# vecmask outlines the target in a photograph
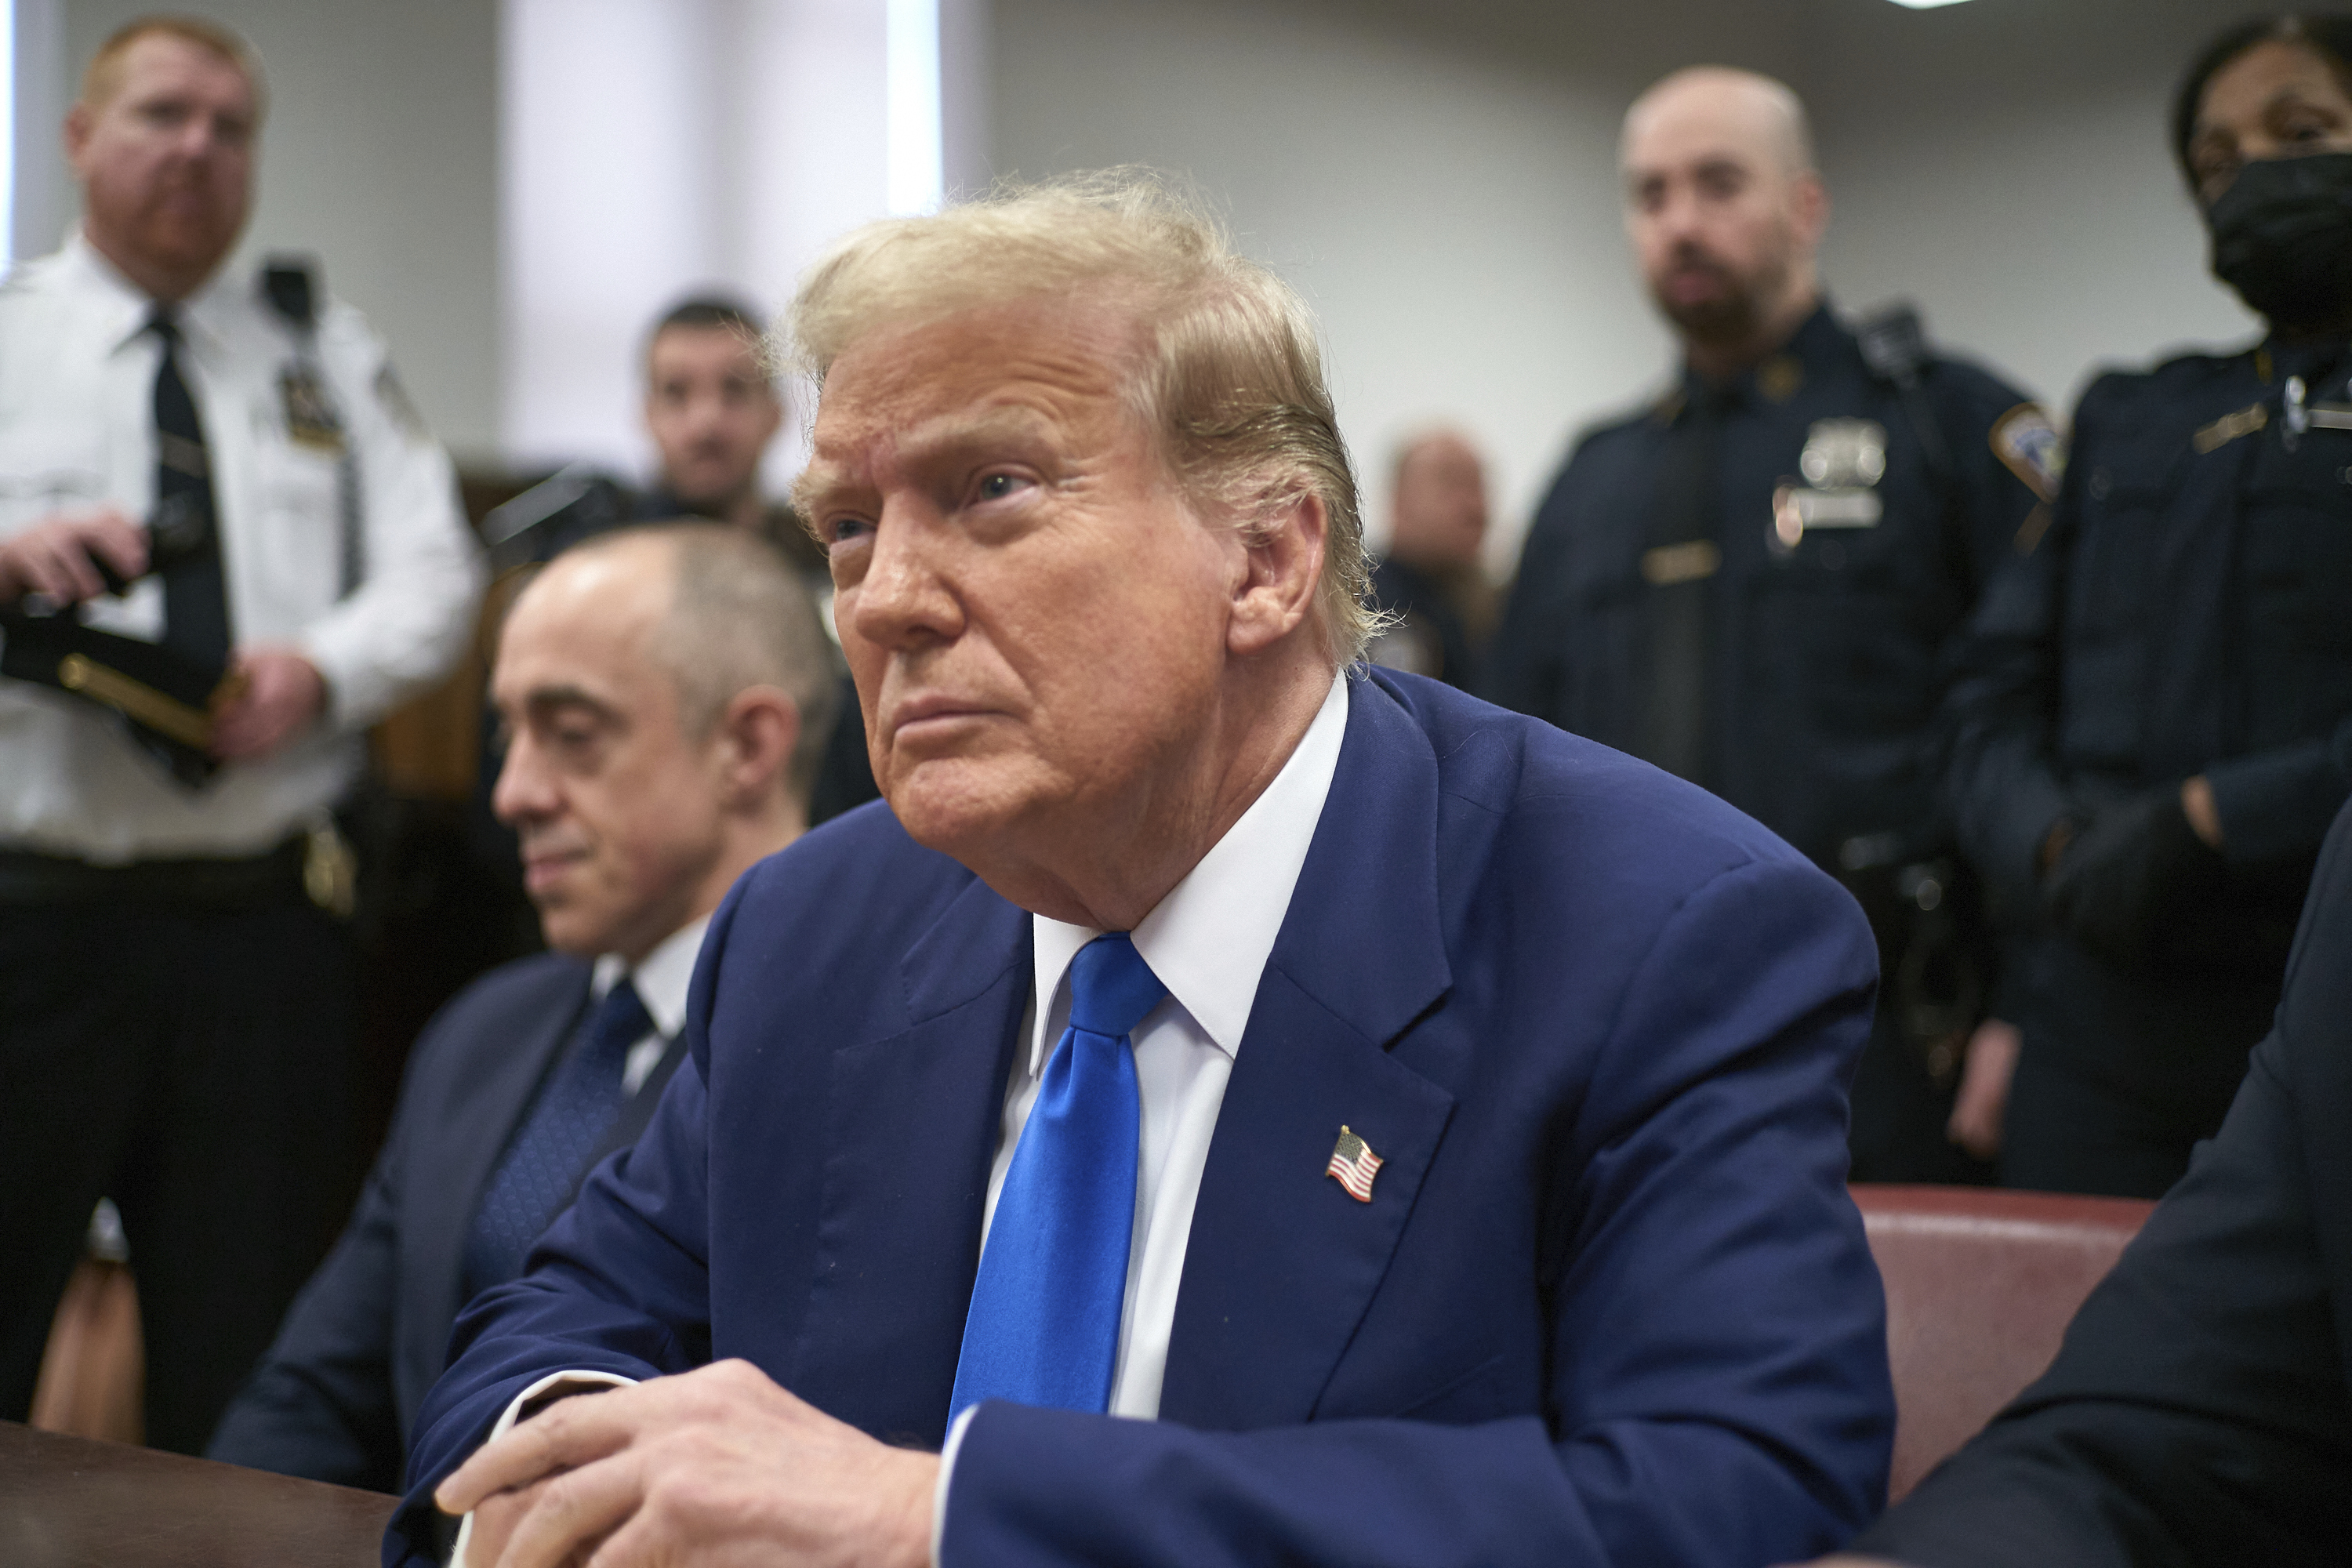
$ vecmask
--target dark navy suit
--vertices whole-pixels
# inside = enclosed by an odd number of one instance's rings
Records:
[[[1884,1493],[1892,1422],[1880,1286],[1844,1184],[1843,1086],[1872,1016],[1874,961],[1869,929],[1847,895],[1775,837],[1717,800],[1625,757],[1423,679],[1378,671],[1355,683],[1337,773],[1238,1050],[1198,1194],[1157,1423],[983,1404],[966,1432],[945,1517],[946,1563],[1765,1563],[1832,1546],[1871,1516]],[[596,1171],[522,1279],[478,1299],[458,1323],[451,1368],[420,1411],[411,1495],[387,1537],[386,1562],[424,1562],[436,1539],[428,1494],[531,1380],[566,1366],[648,1376],[740,1355],[813,1404],[886,1441],[942,1441],[1010,1063],[1032,987],[1031,918],[872,806],[815,831],[742,879],[712,922],[688,1010],[690,1056],[636,1148]],[[1323,1173],[1343,1122],[1385,1160],[1363,1204]]]
[[[477,981],[442,1009],[414,1049],[390,1131],[347,1228],[290,1309],[268,1353],[226,1411],[206,1452],[214,1459],[382,1491],[400,1489],[408,1439],[419,1403],[443,1368],[451,1323],[463,1305],[459,1271],[467,1236],[491,1171],[544,1073],[573,1034],[589,996],[591,966],[579,960],[547,953],[509,963]],[[680,1037],[626,1105],[599,1154],[635,1141],[685,1049]]]
[[[2050,1373],[1868,1533],[1868,1549],[1929,1568],[2180,1568],[2223,1562],[2312,1568],[2344,1563],[2352,1547],[2352,810],[2339,816],[2311,889],[2273,1032],[2257,1048],[2227,1120],[2077,1317]]]

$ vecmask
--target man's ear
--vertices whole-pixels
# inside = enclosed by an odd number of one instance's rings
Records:
[[[63,123],[64,148],[68,163],[79,174],[81,156],[92,131],[93,116],[88,104],[77,101],[68,111]]]
[[[1292,499],[1270,523],[1243,535],[1244,566],[1236,584],[1227,634],[1228,650],[1238,655],[1256,654],[1275,646],[1313,616],[1328,547],[1328,516],[1322,498],[1308,492]]]
[[[1826,185],[1818,174],[1808,172],[1798,176],[1792,195],[1796,220],[1800,234],[1810,247],[1818,247],[1825,236],[1831,216],[1832,201]]]
[[[738,809],[755,807],[783,787],[801,728],[798,706],[780,689],[764,685],[746,689],[730,700],[715,729],[714,742],[719,748],[728,805]]]

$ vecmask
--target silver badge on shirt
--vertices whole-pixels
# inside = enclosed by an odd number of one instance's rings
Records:
[[[1884,515],[1884,504],[1875,489],[1885,471],[1886,431],[1877,421],[1839,418],[1815,421],[1798,461],[1802,481],[1784,481],[1774,492],[1771,540],[1776,553],[1785,555],[1795,551],[1806,532],[1816,530],[1861,529],[1876,526]]]

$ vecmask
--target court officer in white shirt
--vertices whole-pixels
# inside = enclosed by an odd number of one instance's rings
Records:
[[[332,902],[336,868],[316,831],[360,765],[362,727],[451,665],[469,630],[481,575],[447,459],[403,397],[381,342],[352,309],[322,297],[306,270],[224,271],[248,211],[263,89],[251,50],[233,34],[194,19],[144,18],[118,32],[93,57],[65,132],[86,215],[60,252],[23,265],[0,288],[0,1419],[26,1415],[49,1319],[95,1200],[113,1197],[128,1231],[146,1331],[148,1438],[157,1446],[194,1452],[339,1221],[352,961]]]

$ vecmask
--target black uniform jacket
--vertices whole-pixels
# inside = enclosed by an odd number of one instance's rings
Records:
[[[1947,652],[1985,580],[2047,521],[2034,516],[2055,480],[2054,436],[2025,395],[1971,364],[1937,357],[1923,367],[1917,422],[1895,385],[1871,374],[1853,336],[1824,306],[1780,353],[1736,382],[1720,447],[1719,563],[1710,568],[1710,751],[1720,776],[1701,781],[1825,865],[1847,837],[1890,831],[1933,838],[1943,757],[1938,711],[1948,680]],[[1690,376],[1649,409],[1582,437],[1534,521],[1490,667],[1489,693],[1497,701],[1620,749],[1633,749],[1642,723],[1646,531],[1677,423],[1704,387]],[[1807,529],[1791,550],[1776,543],[1776,491],[1807,489],[1805,454],[1836,421],[1864,421],[1880,432],[1879,520],[1872,526]],[[1922,441],[1921,422],[1933,430],[1946,458],[1939,468]]]
[[[2030,909],[2040,847],[2059,817],[2202,773],[2212,784],[2232,874],[2216,906],[2193,914],[2200,934],[2181,946],[2274,985],[2318,845],[2352,786],[2352,430],[2309,422],[2347,403],[2346,344],[2178,358],[2148,373],[2103,375],[2081,399],[2055,520],[2039,546],[1987,596],[1963,656],[1967,672],[1957,684],[1953,791],[1963,842],[2008,904]],[[2302,394],[2304,429],[2288,429],[2289,379]],[[2352,426],[2352,406],[2332,416]]]
[[[1860,1540],[1854,1547],[1929,1568],[2183,1568],[2200,1563],[2342,1564],[2352,1552],[2352,810],[2332,832],[2301,923],[2274,1030],[2259,1047],[2226,1121],[2076,1318],[2051,1370],[1980,1435]]]
[[[462,1305],[461,1264],[468,1230],[494,1167],[544,1076],[573,1033],[590,995],[591,965],[563,955],[543,954],[509,963],[477,981],[445,1007],[415,1047],[388,1136],[346,1229],[291,1308],[264,1361],[226,1413],[206,1453],[215,1459],[373,1490],[399,1490],[416,1405],[444,1368],[451,1325]],[[682,1033],[639,1087],[590,1163],[637,1139],[684,1052]]]

